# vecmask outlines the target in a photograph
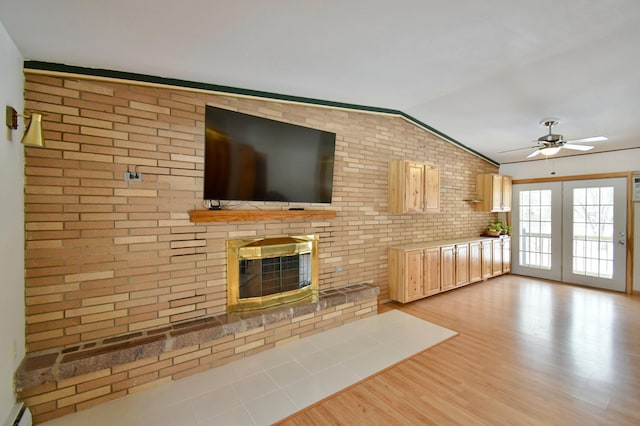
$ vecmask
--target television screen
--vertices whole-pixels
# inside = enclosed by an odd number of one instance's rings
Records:
[[[205,129],[204,200],[272,201],[291,202],[330,203],[332,195],[333,171],[335,147],[335,133],[300,126],[206,105]]]

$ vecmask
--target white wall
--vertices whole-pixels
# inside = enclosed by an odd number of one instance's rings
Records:
[[[547,159],[537,161],[500,165],[500,174],[509,175],[516,179],[540,178],[621,172],[640,172],[640,148],[622,151],[581,155],[565,158]],[[634,290],[640,292],[640,203],[636,202],[634,206],[634,233],[633,237],[634,251],[633,264],[638,266],[634,268],[633,276]]]
[[[0,133],[0,198],[1,202],[0,215],[0,393],[0,422],[4,420],[15,403],[13,384],[14,373],[25,354],[24,271],[24,207],[23,194],[24,190],[23,147],[20,140],[24,128],[22,119],[19,120],[20,129],[12,131],[4,124],[5,105],[10,105],[20,112],[23,110],[23,92],[24,88],[23,59],[17,48],[7,33],[4,26],[0,23],[0,106],[2,121]]]

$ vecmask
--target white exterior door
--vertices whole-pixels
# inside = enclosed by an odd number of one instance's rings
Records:
[[[627,197],[626,178],[602,179],[514,185],[513,217],[513,273],[625,292],[626,286],[626,203]]]
[[[513,199],[512,218],[513,222],[512,233],[512,272],[517,274],[559,281],[562,279],[562,263],[560,259],[562,248],[561,232],[562,228],[562,182],[550,182],[552,183],[528,184],[513,185]]]
[[[626,288],[626,209],[627,191],[626,178],[606,179],[564,182],[563,191],[563,223],[572,224],[563,229],[563,281],[578,284],[624,292]]]

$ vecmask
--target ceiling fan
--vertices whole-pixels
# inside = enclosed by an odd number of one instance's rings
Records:
[[[607,140],[609,138],[602,136],[591,137],[568,140],[564,140],[563,135],[552,133],[552,128],[559,123],[559,119],[543,119],[540,123],[541,126],[548,127],[548,134],[540,137],[536,140],[536,145],[534,146],[516,149],[516,150],[533,148],[537,149],[527,156],[527,158],[531,158],[541,154],[548,156],[554,155],[559,152],[562,148],[581,151],[587,151],[594,148],[593,146],[585,145],[578,145],[574,143],[589,142],[595,142]],[[514,150],[502,151],[505,152],[516,151]]]

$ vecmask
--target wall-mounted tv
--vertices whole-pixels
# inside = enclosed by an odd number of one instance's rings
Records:
[[[205,127],[204,200],[268,201],[322,203],[331,203],[332,191],[336,134],[329,132],[250,115],[206,105]]]

